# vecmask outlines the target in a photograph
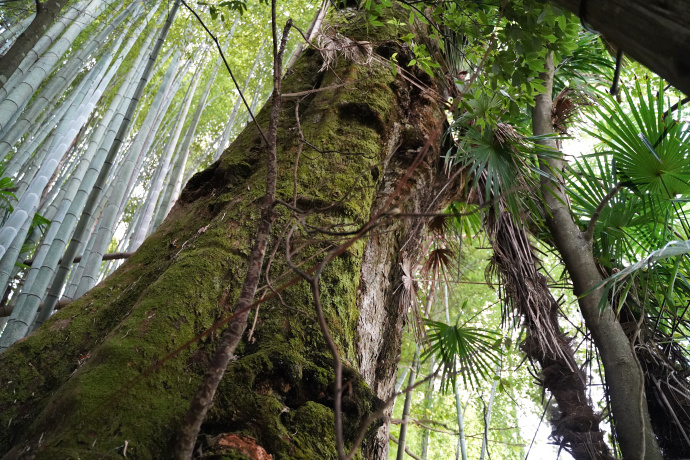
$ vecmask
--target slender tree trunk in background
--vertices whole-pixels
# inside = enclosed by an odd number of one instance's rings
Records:
[[[112,59],[112,53],[106,53],[92,71],[93,75],[92,89],[87,100],[80,104],[72,106],[76,109],[67,113],[68,122],[61,125],[58,135],[50,147],[51,153],[26,192],[17,205],[18,209],[26,211],[26,219],[29,223],[33,218],[38,206],[28,208],[29,204],[33,204],[38,193],[45,190],[47,174],[53,174],[57,172],[58,166],[50,166],[56,162],[58,155],[66,155],[69,151],[69,147],[93,109],[100,96],[114,74],[117,67],[112,69],[103,77]],[[7,347],[27,333],[34,319],[40,299],[35,297],[33,304],[27,304],[25,295],[18,302],[5,330],[0,337],[0,349]],[[20,231],[16,235],[12,244],[3,255],[3,259],[13,260],[18,257],[26,233]],[[52,239],[58,229],[54,225],[52,230],[47,236]],[[0,280],[5,284],[9,281],[6,276],[2,276]],[[64,205],[62,209],[66,212],[69,205]],[[62,221],[63,212],[57,219]],[[31,284],[36,279],[32,277],[30,280]]]
[[[252,124],[245,129],[215,165],[191,179],[165,222],[118,271],[96,288],[51,317],[41,328],[0,356],[0,451],[11,459],[28,449],[39,458],[122,455],[125,442],[139,458],[170,458],[170,442],[217,342],[214,336],[197,342],[147,377],[153,363],[210,326],[237,295],[257,221],[265,177],[261,136]],[[375,60],[363,68],[342,58],[335,68],[319,74],[322,61],[315,51],[307,51],[283,83],[285,93],[335,86],[344,81],[348,86],[315,93],[299,102],[300,118],[321,121],[301,124],[306,140],[328,140],[328,150],[344,152],[321,154],[306,148],[298,166],[298,207],[312,210],[308,221],[320,227],[358,228],[374,217],[378,225],[366,239],[359,239],[331,262],[321,276],[324,312],[345,364],[343,404],[345,446],[352,442],[362,420],[392,394],[406,305],[401,264],[417,264],[426,218],[416,217],[397,219],[382,215],[394,205],[408,213],[436,213],[458,193],[458,184],[447,185],[440,146],[445,118],[433,89],[422,94],[399,74],[393,77],[388,60],[392,49],[401,57],[406,48],[393,46],[394,36],[364,35],[366,29],[352,19],[340,31],[354,39],[381,42],[382,62]],[[242,341],[201,432],[247,436],[277,458],[332,458],[335,452],[332,403],[333,363],[319,332],[308,287],[299,282],[263,304],[252,344]],[[296,138],[295,99],[286,99],[281,113],[278,146],[280,200],[292,202]],[[374,427],[365,438],[362,455],[371,460],[386,459],[389,426]],[[307,268],[329,247],[343,243],[342,237],[322,234],[318,245],[311,245],[294,257]],[[270,281],[276,289],[292,277],[280,249],[271,264]],[[277,207],[277,226],[271,244],[283,245],[280,234],[293,212]],[[266,130],[268,111],[259,112],[258,123]],[[333,202],[341,204],[322,213],[318,209]],[[298,234],[295,245],[310,236]]]
[[[494,379],[493,381],[489,399],[488,404],[485,404],[484,411],[484,426],[482,443],[480,456],[480,460],[484,460],[485,456],[488,451],[488,434],[490,429],[490,425],[492,416],[492,411],[493,405],[495,398],[496,391],[499,380]],[[500,365],[496,370],[495,376],[500,378]]]
[[[192,78],[192,83],[183,103],[183,108],[179,113],[175,129],[169,139],[166,147],[161,156],[160,164],[152,181],[146,201],[141,210],[142,215],[129,247],[129,251],[133,251],[138,248],[148,234],[155,230],[152,225],[157,205],[160,200],[166,177],[170,171],[171,161],[189,109],[191,105],[199,78],[199,71]],[[199,110],[204,108],[222,60],[220,55],[211,71],[197,109],[198,114],[197,125],[201,115]],[[226,38],[223,48],[227,49],[227,45],[231,41],[240,18],[238,14]],[[200,71],[202,66],[198,66]]]
[[[582,314],[603,362],[618,440],[624,458],[662,459],[655,439],[649,416],[645,394],[643,377],[630,343],[608,301],[603,311],[598,310],[603,289],[591,290],[602,281],[592,253],[592,243],[572,220],[561,185],[542,176],[542,191],[545,208],[546,221],[558,250],[570,275]],[[547,72],[540,75],[547,92],[537,96],[532,118],[534,135],[553,134],[552,117],[553,58],[549,53],[546,62]],[[560,158],[547,158],[542,165],[542,170],[558,179],[564,167],[564,160]],[[539,141],[554,151],[558,151],[555,139]],[[590,293],[582,297],[585,292]]]
[[[454,391],[455,395],[456,415],[458,426],[458,439],[456,449],[456,454],[455,456],[456,460],[467,460],[466,442],[464,432],[464,410],[461,398],[459,385],[456,385]]]
[[[431,378],[428,383],[424,398],[423,406],[425,417],[429,420],[433,419],[432,413],[435,391],[435,378]],[[430,430],[424,426],[422,433],[422,440],[420,452],[420,456],[423,460],[427,460],[430,440]],[[429,368],[429,373],[433,373],[436,365],[436,361],[435,357],[432,357]]]
[[[408,431],[413,392],[411,388],[414,386],[418,365],[419,367],[419,347],[417,347],[411,363],[410,368],[407,387],[408,391],[406,391],[402,415],[402,419],[398,439],[398,446],[396,460],[404,460],[405,454],[407,433]]]
[[[51,24],[56,20],[67,0],[45,0],[45,2],[36,3],[40,5],[35,17],[31,23],[15,41],[8,51],[0,59],[0,85],[7,81],[25,57],[45,33]]]
[[[466,442],[464,432],[464,411],[461,399],[460,390],[460,386],[455,384],[454,389],[456,413],[456,417],[458,425],[458,436],[455,459],[458,460],[467,460]],[[448,284],[444,282],[443,287],[444,298],[443,296],[446,323],[451,325],[449,302]]]

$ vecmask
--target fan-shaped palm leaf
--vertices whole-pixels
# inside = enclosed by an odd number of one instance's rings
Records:
[[[638,80],[633,91],[625,88],[626,104],[620,104],[610,97],[601,99],[595,111],[597,116],[590,118],[597,130],[587,130],[588,133],[600,139],[607,146],[616,162],[616,167],[621,179],[642,193],[653,193],[668,199],[673,198],[678,194],[690,192],[690,133],[684,123],[678,123],[663,110],[670,105],[665,102],[664,83],[660,80],[648,80],[643,84]],[[658,91],[654,95],[655,85]]]
[[[422,355],[424,361],[433,355],[441,365],[442,370],[441,387],[442,391],[447,391],[450,382],[455,389],[457,374],[461,376],[464,384],[476,387],[483,381],[491,377],[497,364],[500,360],[500,335],[491,331],[463,325],[448,325],[442,322],[426,319],[425,324],[429,330],[428,335],[431,347]]]

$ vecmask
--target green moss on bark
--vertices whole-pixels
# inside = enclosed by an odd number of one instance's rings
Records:
[[[229,313],[218,305],[232,305],[238,295],[264,195],[264,147],[256,127],[249,124],[212,168],[191,179],[168,219],[112,277],[50,319],[39,331],[0,356],[0,427],[0,452],[14,456],[27,447],[40,458],[118,458],[127,442],[129,459],[168,458],[172,441],[214,347],[216,335],[199,340],[154,371],[157,362]],[[335,458],[333,427],[333,361],[316,323],[311,290],[301,281],[262,305],[252,342],[243,342],[220,387],[215,403],[202,430],[206,435],[233,432],[251,437],[277,458]],[[350,232],[367,222],[394,128],[403,118],[389,66],[375,62],[363,68],[342,59],[336,68],[320,74],[321,61],[314,51],[308,51],[283,84],[286,93],[345,83],[343,87],[309,96],[300,102],[300,121],[305,137],[320,151],[304,146],[297,173],[297,206],[310,213],[304,220],[311,226]],[[357,294],[365,241],[361,239],[328,264],[320,279],[325,314],[345,365],[344,426],[347,442],[352,443],[363,419],[380,404],[354,368],[356,349]],[[279,198],[293,201],[293,168],[298,144],[294,98],[283,103],[279,141]],[[302,233],[294,243],[305,245],[295,260],[311,266],[344,238]],[[291,214],[280,206],[273,243],[279,245],[269,273],[275,288],[293,277],[286,264],[281,233]],[[377,40],[395,39],[395,30],[375,29]],[[264,110],[256,117],[265,131],[269,111]]]

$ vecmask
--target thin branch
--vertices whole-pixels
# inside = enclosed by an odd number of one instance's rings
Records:
[[[218,40],[208,28],[199,16],[194,9],[193,9],[183,0],[180,2],[192,13],[215,43],[227,70],[253,122],[256,126],[262,138],[268,147],[269,143],[264,133],[251,110],[251,109],[245,98],[243,93],[226,59],[221,46]]]
[[[597,222],[603,210],[623,186],[622,182],[618,182],[607,194],[602,200],[597,207],[592,215],[587,228],[584,233],[585,241],[591,242],[593,238],[594,230]]]
[[[103,261],[113,260],[126,259],[133,255],[135,252],[121,252],[117,253],[107,253],[102,256]],[[21,263],[30,267],[33,263],[34,259],[32,258],[26,259]],[[73,263],[79,263],[83,257],[80,254],[73,259]],[[61,258],[58,263],[61,264],[62,262]]]
[[[222,335],[220,343],[211,361],[208,366],[201,385],[186,414],[174,452],[176,460],[187,460],[191,458],[196,439],[221,380],[247,326],[248,314],[256,293],[267,246],[274,219],[274,204],[277,186],[277,133],[281,101],[282,59],[292,21],[288,18],[279,46],[277,42],[277,33],[275,27],[276,1],[272,1],[274,53],[273,84],[273,97],[269,123],[268,138],[263,137],[267,144],[267,167],[266,190],[256,237],[247,265],[247,273],[235,308],[236,314]]]

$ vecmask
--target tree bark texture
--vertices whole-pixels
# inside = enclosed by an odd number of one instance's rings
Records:
[[[0,87],[11,76],[27,54],[55,20],[62,9],[67,2],[66,0],[47,0],[44,2],[36,2],[39,7],[33,20],[29,26],[18,37],[4,56],[0,57]]]
[[[218,340],[217,332],[192,340],[227,313],[217,306],[232,304],[237,296],[260,212],[266,174],[264,144],[256,127],[250,124],[210,168],[192,177],[166,221],[114,275],[49,319],[44,326],[0,355],[0,453],[7,458],[77,458],[121,458],[125,450],[138,458],[170,458],[171,441]],[[292,259],[306,270],[346,238],[336,233],[361,227],[374,217],[374,228],[335,258],[321,275],[321,295],[326,319],[345,365],[343,407],[345,440],[351,444],[363,420],[392,394],[409,294],[402,285],[402,267],[416,264],[425,221],[406,213],[442,211],[458,190],[446,177],[439,154],[444,119],[431,79],[415,69],[408,69],[432,87],[425,91],[390,72],[389,56],[397,51],[399,62],[407,62],[408,50],[394,43],[396,28],[371,29],[368,37],[352,16],[339,31],[355,40],[371,40],[377,58],[362,66],[341,58],[335,66],[322,73],[319,53],[309,49],[283,83],[284,94],[335,86],[300,98],[286,98],[282,105],[278,135],[278,198],[299,208],[304,223],[331,232],[303,231],[293,236],[293,248],[302,247]],[[220,387],[201,434],[206,454],[220,451],[216,436],[220,434],[240,453],[259,446],[277,458],[335,458],[333,419],[333,361],[319,330],[309,286],[298,281],[276,294],[267,288],[251,342],[243,339]],[[283,234],[293,212],[278,206],[276,226],[268,249],[270,268],[261,283],[277,289],[295,277],[285,263]],[[369,429],[362,451],[367,459],[386,459],[389,429],[379,423]],[[315,150],[305,145],[293,178],[300,128]],[[154,369],[167,355],[189,340],[193,344]],[[265,131],[269,113],[265,108],[257,117]],[[386,211],[396,206],[406,217],[396,218]],[[294,117],[299,99],[299,125]]]
[[[591,290],[602,281],[592,251],[592,243],[574,222],[566,205],[568,199],[559,183],[564,165],[563,159],[551,157],[544,162],[543,169],[554,177],[556,181],[542,177],[542,188],[547,225],[573,283],[574,293],[578,298],[579,306],[587,327],[598,350],[604,366],[606,379],[616,430],[616,436],[624,458],[662,459],[650,421],[644,389],[642,373],[629,341],[611,307],[607,304],[603,311],[598,310],[603,289]],[[547,73],[540,74],[547,91],[536,97],[532,118],[534,135],[553,134],[552,109],[553,61],[550,53],[546,61]],[[557,151],[556,140],[545,140],[539,142]]]
[[[686,94],[690,94],[690,62],[687,58],[690,53],[690,3],[686,1],[658,0],[549,0],[553,3],[566,9],[577,15],[597,31],[604,35],[606,41],[658,74]]]

